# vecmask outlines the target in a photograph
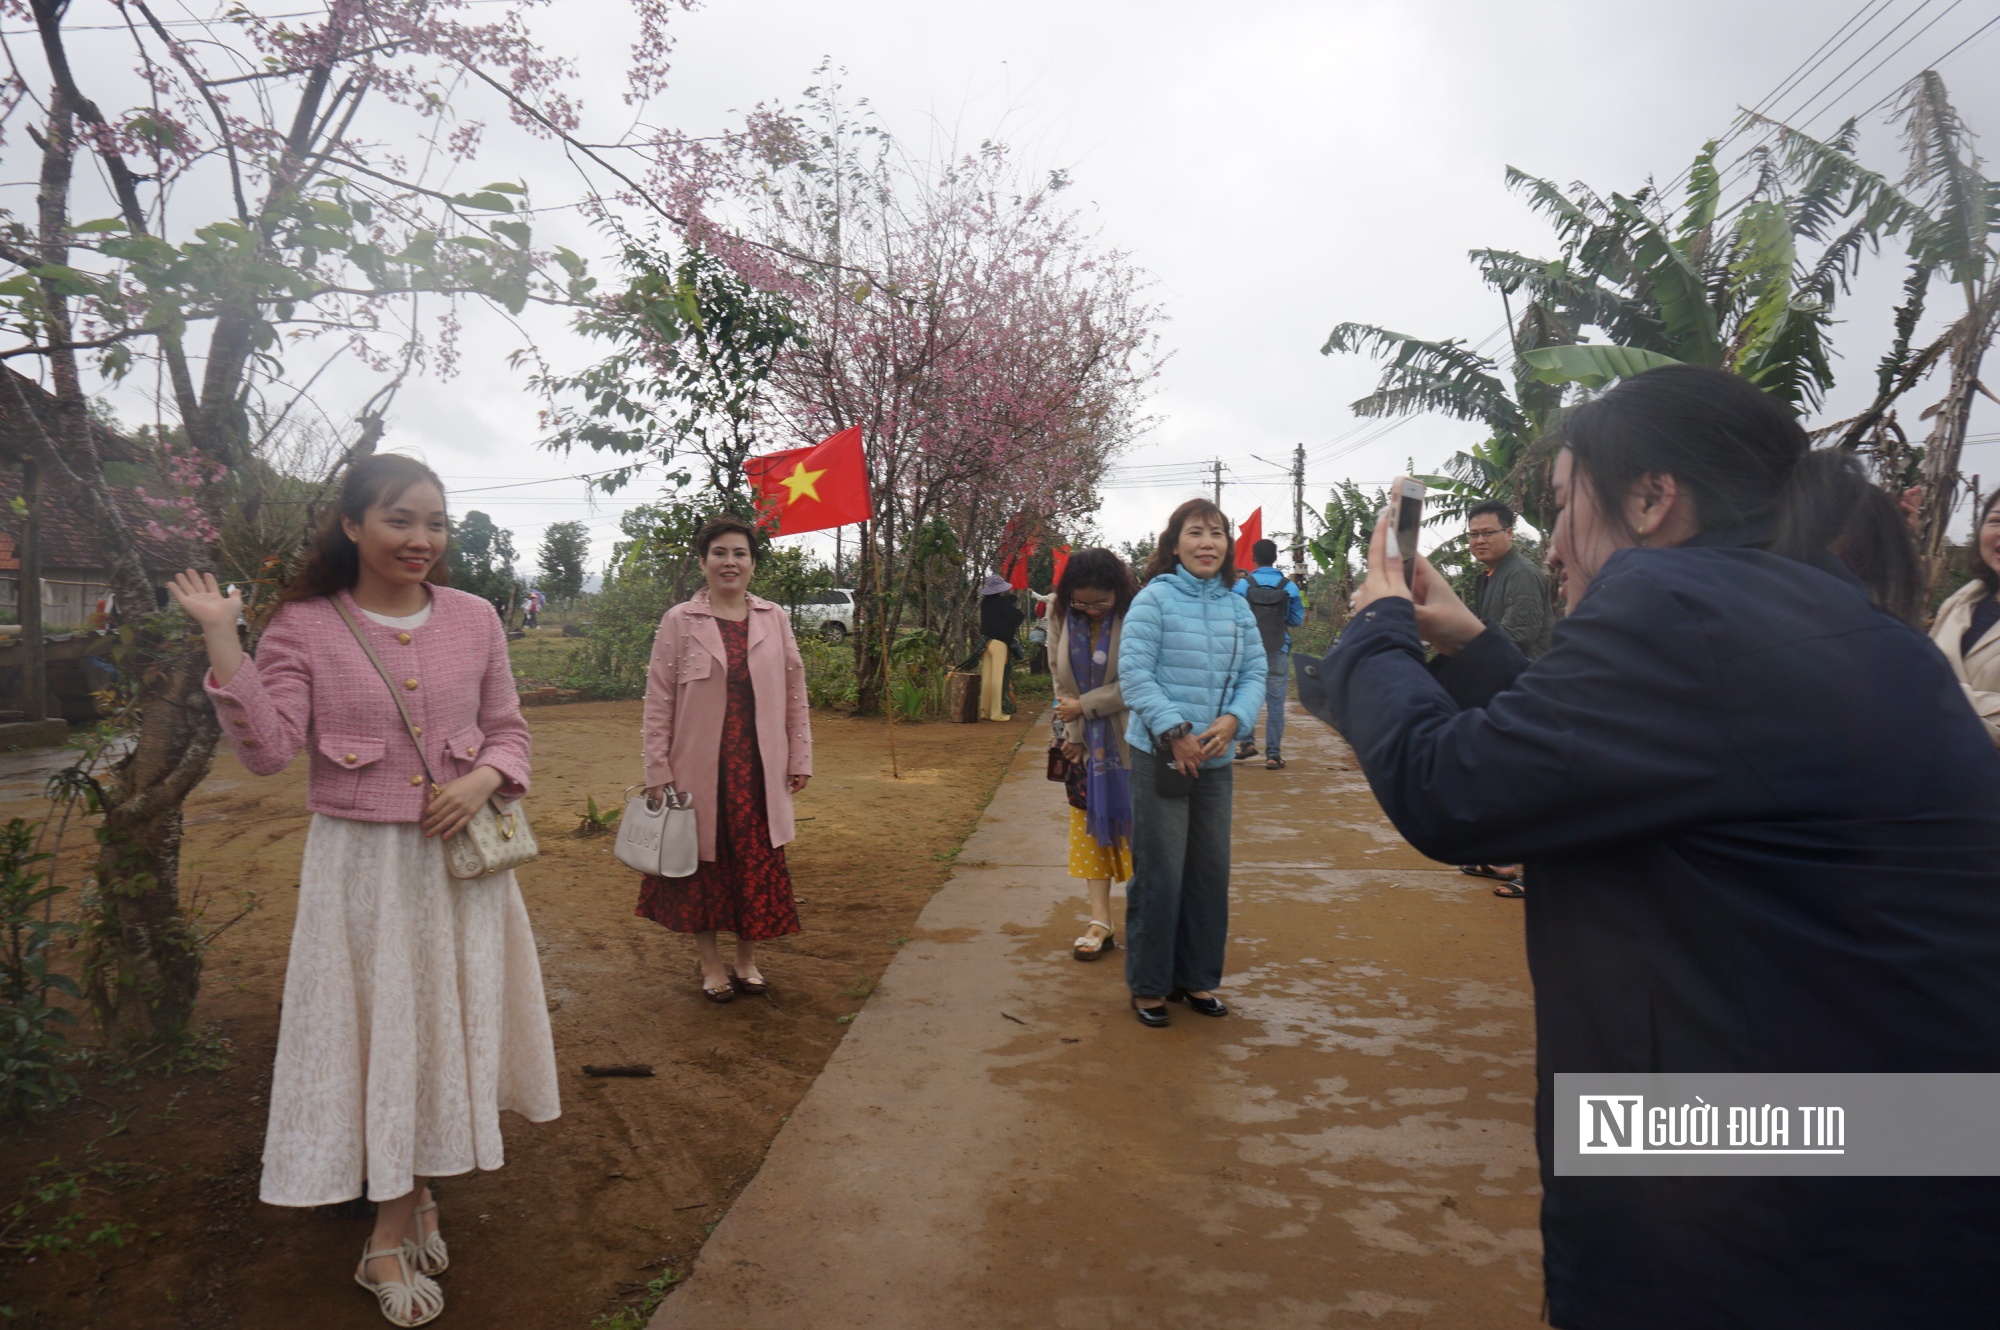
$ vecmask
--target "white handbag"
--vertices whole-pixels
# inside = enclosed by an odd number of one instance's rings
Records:
[[[648,799],[642,786],[628,787],[613,852],[623,864],[641,873],[671,878],[690,877],[698,868],[699,837],[692,796],[666,786],[657,805]]]
[[[518,800],[503,803],[495,796],[478,809],[464,828],[447,838],[444,846],[448,871],[455,880],[473,880],[516,868],[536,858],[540,849]],[[442,788],[429,767],[418,732],[392,680],[356,622],[337,598],[332,602],[383,681],[414,744],[431,791]]]

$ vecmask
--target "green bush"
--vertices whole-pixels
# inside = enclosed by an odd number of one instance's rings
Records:
[[[63,1027],[76,1024],[72,1013],[48,1002],[51,991],[77,998],[80,992],[72,979],[49,968],[57,941],[75,932],[74,923],[43,918],[45,904],[62,890],[33,867],[49,857],[33,850],[39,824],[16,818],[0,829],[0,1120],[16,1120],[61,1102],[76,1092],[76,1083],[64,1068],[73,1059]]]
[[[830,643],[816,633],[808,633],[797,640],[804,664],[809,705],[815,708],[829,708],[854,705],[857,699],[853,651],[849,645]]]
[[[664,581],[632,574],[617,579],[594,599],[589,633],[561,668],[558,686],[578,689],[601,700],[643,697],[652,647],[662,616],[674,602],[672,586]]]

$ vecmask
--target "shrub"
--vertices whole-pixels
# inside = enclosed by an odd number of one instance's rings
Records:
[[[664,581],[631,574],[617,579],[595,598],[589,632],[563,666],[558,681],[560,686],[579,689],[600,700],[643,697],[652,647],[662,617],[675,601],[671,585]]]
[[[855,705],[857,697],[852,647],[844,644],[836,645],[813,633],[798,638],[798,645],[803,658],[809,705],[815,708],[829,708]]]
[[[76,1091],[75,1080],[63,1069],[71,1059],[68,1040],[60,1027],[76,1023],[72,1013],[47,1001],[52,991],[76,998],[81,994],[71,977],[51,971],[52,952],[58,940],[75,932],[75,924],[42,917],[42,907],[62,890],[33,867],[49,857],[33,850],[39,824],[16,818],[0,829],[0,1120],[15,1120],[61,1102]]]

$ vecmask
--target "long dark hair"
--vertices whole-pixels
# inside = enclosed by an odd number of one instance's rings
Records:
[[[324,515],[311,537],[306,564],[279,594],[280,604],[334,594],[355,587],[360,571],[358,548],[342,527],[342,518],[361,524],[371,507],[393,501],[416,485],[427,483],[445,493],[440,477],[427,465],[406,455],[387,453],[365,457],[349,467],[334,507]],[[447,559],[441,553],[425,580],[436,586],[449,586]]]
[[[1576,469],[1587,474],[1606,521],[1625,526],[1621,497],[1647,473],[1671,474],[1689,495],[1703,531],[1765,528],[1773,552],[1819,566],[1836,557],[1861,579],[1878,607],[1914,623],[1921,614],[1924,586],[1921,563],[1897,502],[1870,482],[1856,460],[1836,450],[1815,451],[1791,409],[1740,376],[1708,367],[1677,364],[1648,370],[1572,411],[1560,427],[1560,444],[1570,450]]]
[[[1138,589],[1133,573],[1124,560],[1111,549],[1093,547],[1074,551],[1053,591],[1053,616],[1059,618],[1067,614],[1074,592],[1085,589],[1112,592],[1115,598],[1113,616],[1122,615],[1129,607]]]
[[[1988,496],[1980,508],[1978,518],[1974,525],[1971,539],[1966,549],[1967,569],[1972,578],[1983,584],[1989,594],[2000,594],[2000,572],[1996,572],[1980,555],[1980,532],[1996,505],[2000,503],[2000,489],[1996,489],[1994,493]]]
[[[1234,560],[1234,540],[1233,527],[1218,505],[1205,498],[1194,498],[1183,503],[1173,511],[1143,572],[1142,579],[1149,582],[1155,578],[1173,572],[1180,567],[1178,544],[1183,528],[1189,520],[1198,517],[1220,521],[1227,537],[1222,563],[1217,576],[1225,586],[1234,586],[1237,576]]]

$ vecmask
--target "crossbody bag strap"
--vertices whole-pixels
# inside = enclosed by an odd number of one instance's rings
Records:
[[[335,608],[384,683],[415,746],[426,778],[434,790],[440,787],[429,767],[418,732],[391,677],[356,622],[336,595],[330,598]]]

